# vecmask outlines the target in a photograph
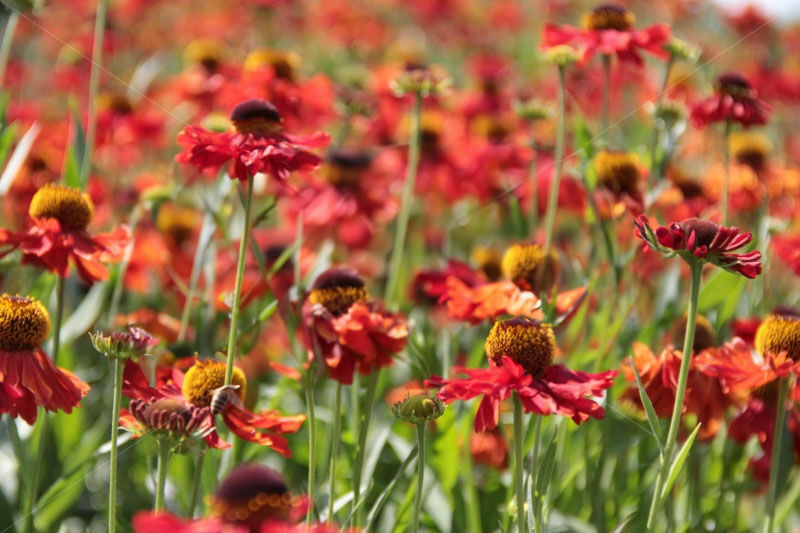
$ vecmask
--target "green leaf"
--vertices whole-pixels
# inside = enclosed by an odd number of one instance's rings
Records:
[[[698,311],[705,314],[717,308],[718,312],[716,323],[717,328],[728,322],[735,312],[747,281],[745,277],[738,274],[734,274],[720,269],[702,286],[699,296]]]
[[[658,442],[660,450],[663,452],[665,442],[660,423],[650,399],[646,392],[637,367],[631,361],[631,366],[634,371],[636,382],[639,392],[640,398],[645,410],[649,424]]]
[[[447,409],[443,415],[437,420],[437,438],[433,446],[434,454],[427,459],[436,471],[438,480],[444,493],[449,499],[452,505],[455,488],[462,470],[462,466],[459,460],[459,454],[452,452],[459,449],[459,428],[456,422],[456,409]]]
[[[699,423],[684,443],[675,459],[670,467],[667,479],[664,485],[661,496],[662,502],[665,500],[676,480],[687,458],[701,426]]]
[[[109,286],[109,282],[97,282],[92,287],[78,306],[65,322],[61,329],[61,341],[64,346],[72,343],[79,337],[88,331],[94,325],[101,313],[105,302]]]
[[[67,186],[85,189],[88,177],[84,180],[81,179],[81,167],[86,149],[86,139],[79,115],[73,111],[71,124],[72,132],[72,141],[65,155],[65,159],[62,171],[62,180]]]
[[[405,472],[416,457],[418,452],[418,448],[414,447],[400,466],[395,476],[386,487],[379,495],[376,502],[373,506],[368,515],[366,523],[365,531],[371,531],[374,522],[385,504],[391,496],[399,480],[405,476]]]

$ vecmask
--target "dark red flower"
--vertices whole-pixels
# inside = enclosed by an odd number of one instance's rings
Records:
[[[716,94],[694,104],[691,108],[690,114],[693,124],[699,128],[717,122],[727,121],[739,123],[743,127],[747,128],[753,125],[761,125],[766,124],[771,110],[771,106],[758,98],[748,79],[742,74],[735,72],[730,72],[720,76],[717,80]]]
[[[236,131],[217,133],[195,126],[186,127],[178,136],[178,142],[184,150],[176,156],[176,161],[193,165],[201,170],[209,169],[216,170],[227,163],[231,164],[230,177],[244,181],[258,173],[266,173],[283,182],[293,171],[308,171],[317,167],[321,161],[320,157],[306,150],[325,146],[329,141],[329,134],[320,132],[305,136],[294,136],[281,132],[281,118],[277,110],[271,103],[255,98],[241,103],[234,108],[230,118]]]
[[[615,4],[605,4],[588,11],[583,18],[583,28],[568,26],[560,26],[550,23],[545,24],[542,46],[548,48],[565,44],[576,45],[582,53],[582,61],[586,62],[598,53],[606,55],[616,54],[620,60],[631,62],[641,67],[644,63],[640,52],[645,51],[662,58],[669,58],[663,47],[672,35],[668,24],[658,24],[639,30],[632,27],[635,17],[626,9]]]
[[[736,272],[752,279],[761,273],[761,252],[756,250],[741,254],[731,253],[751,242],[752,234],[748,232],[742,234],[737,227],[723,227],[709,220],[691,218],[671,223],[669,227],[658,226],[654,233],[645,214],[640,216],[635,220],[636,235],[644,241],[646,245],[667,257],[677,254],[688,260],[692,257],[707,261],[729,271]]]

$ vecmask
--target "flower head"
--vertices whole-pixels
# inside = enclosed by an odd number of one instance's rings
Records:
[[[329,140],[329,136],[322,132],[302,137],[293,136],[282,132],[280,114],[272,103],[257,99],[252,99],[241,102],[233,110],[230,117],[236,131],[217,133],[194,126],[187,127],[178,135],[178,142],[184,150],[175,157],[177,162],[191,164],[201,170],[209,169],[216,170],[226,163],[231,163],[230,177],[245,181],[258,173],[265,173],[284,181],[292,171],[308,171],[317,167],[322,159],[306,149],[324,146]]]
[[[67,277],[71,258],[83,280],[89,283],[107,278],[108,272],[103,263],[120,259],[129,239],[128,229],[122,226],[112,233],[92,237],[86,230],[93,213],[93,206],[87,195],[75,188],[48,184],[38,190],[30,203],[29,212],[34,224],[26,231],[17,233],[0,228],[0,247],[7,246],[0,254],[1,258],[15,249],[22,251],[22,264],[31,264],[48,269],[63,277]]]
[[[110,333],[96,332],[90,334],[91,339],[94,346],[97,351],[111,358],[130,359],[136,359],[145,355],[150,347],[154,346],[159,342],[143,329],[137,326],[129,326],[126,331],[118,331]]]
[[[0,414],[7,413],[14,418],[20,416],[31,425],[37,419],[37,407],[41,406],[50,411],[60,410],[69,413],[89,391],[89,386],[69,371],[56,367],[40,346],[48,337],[50,329],[50,317],[44,306],[37,299],[3,294],[0,298]]]
[[[753,125],[759,125],[766,124],[771,108],[767,103],[757,98],[757,94],[746,77],[738,72],[728,72],[718,77],[715,94],[694,104],[691,109],[691,118],[696,127],[702,127],[712,123],[726,121],[739,123],[743,127],[747,128]]]
[[[730,151],[732,156],[738,163],[749,166],[756,172],[762,171],[765,167],[772,148],[772,144],[768,137],[762,133],[757,131],[740,131],[731,134],[729,140]]]
[[[610,387],[617,372],[613,370],[597,374],[573,371],[561,365],[553,365],[547,357],[552,357],[552,330],[548,330],[549,326],[537,321],[528,319],[510,319],[494,325],[486,343],[486,349],[490,362],[489,369],[469,369],[457,367],[453,370],[468,377],[446,380],[434,375],[426,381],[426,386],[440,388],[436,396],[446,404],[459,400],[467,400],[483,395],[475,420],[475,431],[492,430],[498,425],[500,411],[500,403],[514,393],[518,394],[525,411],[542,415],[557,414],[571,417],[577,424],[592,418],[603,418],[605,409],[585,396],[602,394],[604,390]]]
[[[308,297],[310,304],[320,305],[335,317],[342,315],[356,302],[364,302],[368,300],[368,295],[363,279],[354,271],[344,268],[331,268],[320,274],[314,283]]]
[[[556,284],[560,270],[557,253],[552,249],[546,254],[543,248],[537,244],[515,244],[507,249],[502,258],[501,267],[506,278],[512,281],[522,289],[530,291],[537,295],[543,292],[548,293]]]
[[[757,351],[763,354],[783,354],[794,362],[800,362],[800,317],[788,315],[770,314],[761,324],[756,332],[754,344]]]
[[[740,233],[737,227],[723,227],[709,220],[691,218],[671,223],[669,227],[659,226],[653,231],[646,216],[641,214],[635,221],[636,235],[644,241],[646,245],[667,257],[677,254],[689,261],[697,259],[704,260],[730,271],[739,273],[749,278],[754,278],[761,273],[761,252],[756,250],[744,253],[731,253],[752,241],[752,233]]]
[[[444,406],[439,399],[435,397],[431,397],[425,392],[414,394],[409,394],[403,399],[395,403],[392,407],[393,414],[399,419],[416,424],[424,423],[440,417],[444,412]]]

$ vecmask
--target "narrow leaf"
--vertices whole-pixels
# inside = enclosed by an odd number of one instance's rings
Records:
[[[656,438],[660,449],[663,452],[665,442],[660,423],[650,399],[646,392],[638,370],[633,362],[630,363],[634,371],[636,382],[638,388],[641,401],[644,407],[647,418],[652,431]]]
[[[670,467],[666,483],[663,488],[661,496],[662,502],[665,500],[676,480],[687,458],[693,444],[699,431],[701,424],[698,424],[682,446],[678,454]]]

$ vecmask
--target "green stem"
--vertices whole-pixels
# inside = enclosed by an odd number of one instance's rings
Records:
[[[664,75],[662,81],[661,89],[658,95],[655,107],[656,117],[654,121],[654,129],[650,149],[650,179],[657,183],[661,176],[657,170],[661,168],[657,163],[656,159],[661,130],[658,117],[658,113],[661,108],[666,95],[668,81],[671,70],[675,60],[671,56],[665,65]]]
[[[534,233],[538,222],[538,206],[539,202],[538,189],[538,168],[537,145],[534,139],[531,142],[532,153],[532,159],[529,168],[529,181],[531,189],[530,194],[530,205],[528,217],[528,226],[527,230],[529,235]]]
[[[418,533],[419,529],[420,516],[424,483],[425,455],[425,422],[416,424],[418,452],[417,463],[417,485],[415,497],[413,519],[411,532]]]
[[[240,303],[241,289],[244,272],[247,244],[249,234],[250,216],[253,192],[253,185],[254,179],[252,175],[248,177],[248,184],[242,233],[238,254],[237,269],[233,298],[230,328],[228,343],[225,380],[225,385],[231,384],[236,353],[237,337],[237,326],[240,309]]]
[[[195,463],[195,468],[193,476],[192,489],[187,512],[187,518],[194,518],[195,511],[197,507],[197,503],[201,492],[203,467],[204,467],[205,453],[201,452],[198,456]]]
[[[558,198],[561,178],[563,171],[565,140],[566,118],[566,89],[565,66],[559,64],[558,69],[559,84],[558,97],[558,117],[556,133],[555,160],[555,168],[553,178],[550,184],[548,195],[548,201],[545,222],[545,242],[544,249],[545,257],[548,256],[552,244],[554,229],[555,219],[558,203]]]
[[[523,459],[524,461],[523,446],[523,414],[522,405],[518,394],[513,393],[514,449],[514,468],[515,490],[517,513],[517,525],[518,533],[527,533],[528,529],[524,504],[525,500],[523,486],[524,470]]]
[[[88,113],[86,133],[86,143],[80,170],[80,184],[86,184],[91,167],[92,154],[96,138],[97,124],[96,104],[103,58],[103,48],[108,0],[98,0],[96,11],[92,57],[92,65],[89,84]]]
[[[607,54],[602,54],[603,74],[603,78],[604,82],[603,89],[602,114],[602,130],[600,136],[602,140],[607,141],[609,126],[609,119],[611,84],[611,55]]]
[[[19,479],[20,494],[26,494],[27,486],[30,480],[28,469],[28,461],[27,454],[19,435],[15,420],[9,416],[6,419],[8,429],[9,439],[12,445],[19,467],[18,479]],[[24,501],[23,497],[19,498]]]
[[[387,303],[393,302],[398,289],[399,278],[403,257],[403,253],[413,198],[413,194],[420,154],[420,124],[422,108],[422,94],[418,92],[415,96],[415,102],[411,117],[411,126],[409,146],[409,155],[401,201],[401,206],[396,225],[386,287],[384,296]]]
[[[773,533],[775,526],[775,514],[777,499],[778,483],[781,455],[782,441],[785,422],[786,406],[789,389],[789,382],[788,378],[780,378],[780,385],[776,407],[776,416],[771,456],[769,486],[766,507],[766,516],[763,529],[764,533]]]
[[[377,385],[379,377],[380,371],[376,368],[370,375],[360,424],[358,444],[353,476],[353,492],[354,494],[352,503],[356,530],[360,526],[363,516],[363,505],[359,506],[361,497],[361,481],[366,451],[366,445],[367,437],[372,410],[377,390]]]
[[[155,496],[154,509],[155,513],[162,513],[165,509],[165,490],[169,457],[169,443],[166,437],[158,437],[157,446],[158,450],[157,463],[157,480]]]
[[[4,86],[6,70],[10,55],[13,39],[20,14],[16,9],[11,8],[11,12],[8,19],[7,19],[5,31],[0,46],[0,87]]]
[[[335,398],[333,415],[332,442],[329,471],[329,492],[327,522],[331,526],[334,522],[334,509],[336,476],[336,468],[341,429],[342,384],[337,381],[336,386]]]
[[[312,505],[315,503],[316,465],[316,423],[314,399],[314,382],[311,368],[305,372],[304,386],[308,415],[309,439],[308,485],[308,498]],[[306,516],[306,522],[308,528],[310,526],[314,512],[308,512]]]
[[[722,195],[722,225],[727,227],[729,220],[729,191],[730,169],[730,162],[729,139],[731,128],[731,121],[726,119],[723,134],[723,144],[722,151],[724,171],[724,175]]]
[[[122,386],[124,364],[118,357],[114,357],[114,385],[112,406],[110,466],[109,491],[109,533],[114,533],[116,526],[116,505],[117,483],[117,461],[119,418],[121,400]]]
[[[701,281],[703,262],[696,259],[690,259],[691,278],[690,283],[690,293],[687,316],[686,332],[683,345],[684,351],[682,355],[674,406],[666,441],[661,458],[661,467],[656,482],[647,522],[647,530],[652,532],[655,519],[658,514],[661,503],[661,494],[670,466],[680,424],[683,404],[687,384],[695,330],[699,292]]]
[[[463,469],[466,494],[467,516],[467,521],[470,533],[481,533],[482,529],[482,525],[480,504],[478,492],[478,488],[474,481],[472,456],[470,444],[473,428],[472,417],[466,417],[465,422],[466,435],[464,440],[465,444],[463,448]]]
[[[533,501],[535,506],[534,510],[535,530],[538,533],[543,532],[543,518],[544,494],[539,494],[536,490],[536,479],[539,469],[539,455],[541,439],[543,416],[536,416],[536,423],[534,433],[534,441],[531,460],[531,470],[532,474],[531,483],[531,490],[534,495]]]
[[[23,533],[30,533],[33,529],[33,508],[37,498],[42,468],[45,458],[49,418],[45,409],[40,409],[40,416],[37,423],[40,427],[36,461],[34,465],[34,473],[23,511],[24,518]],[[58,354],[60,347],[61,325],[63,320],[64,298],[64,278],[58,276],[56,283],[56,307],[53,324],[52,358],[53,364],[57,366]]]

